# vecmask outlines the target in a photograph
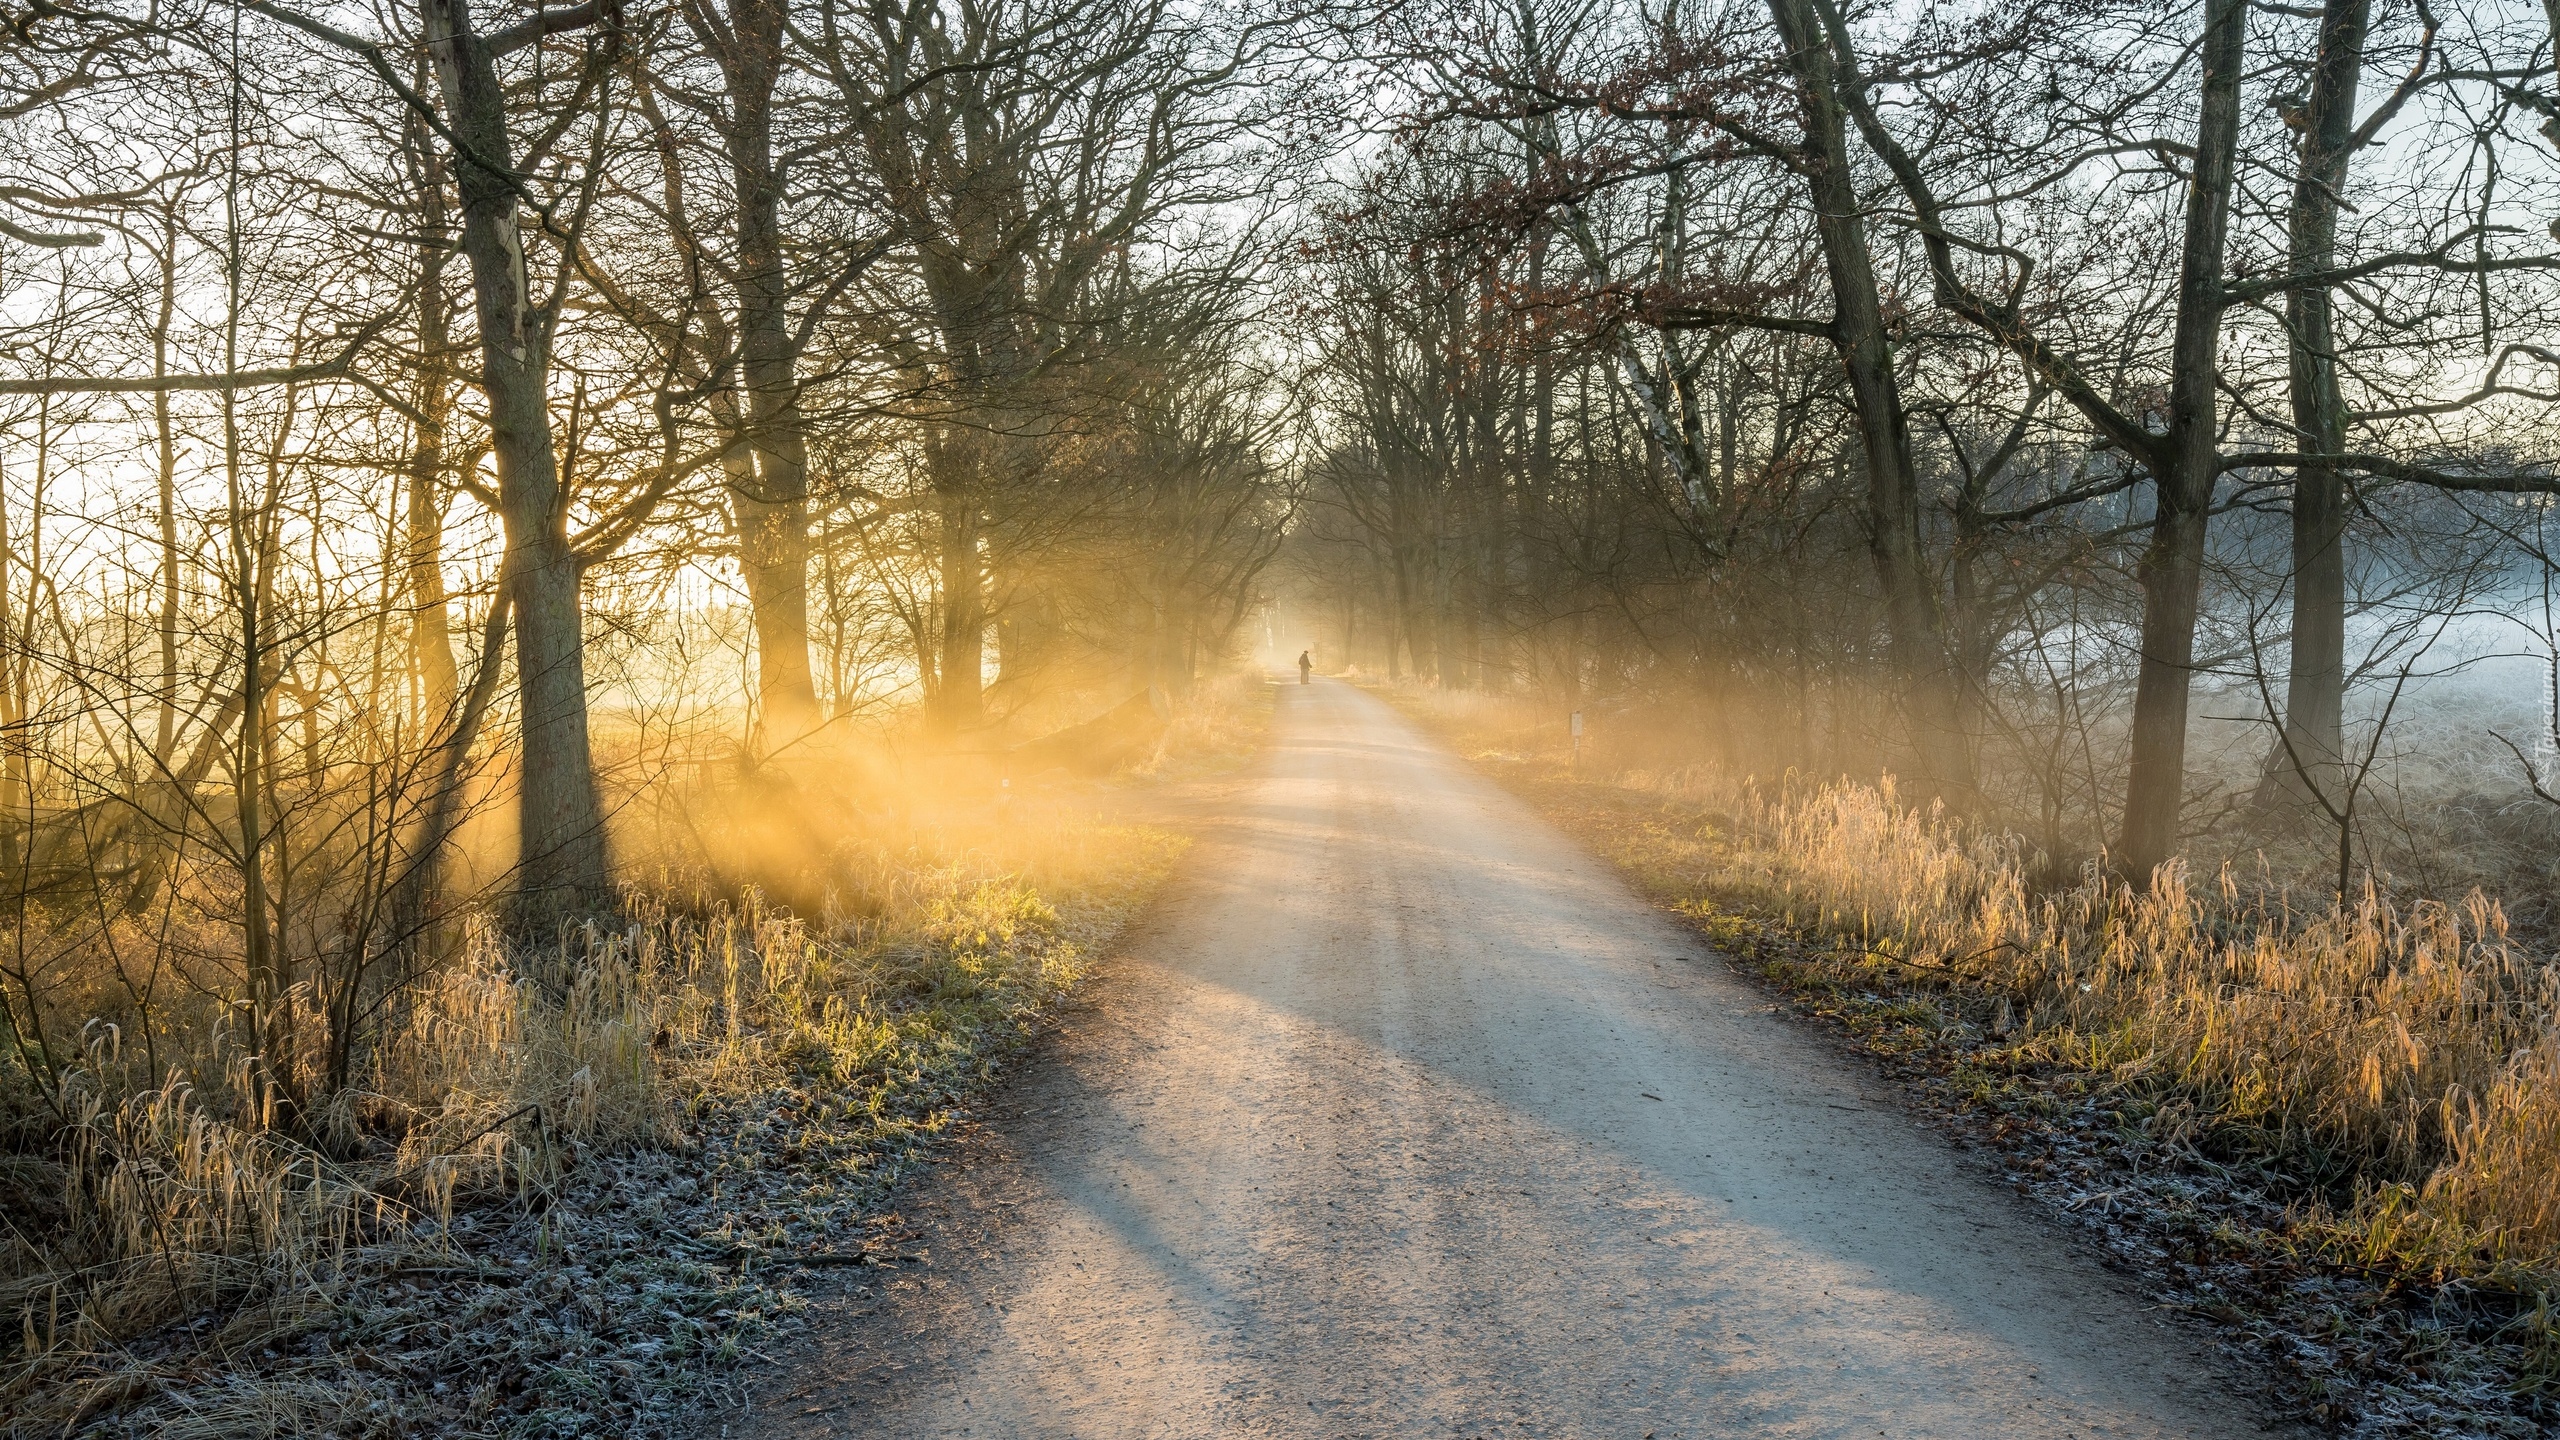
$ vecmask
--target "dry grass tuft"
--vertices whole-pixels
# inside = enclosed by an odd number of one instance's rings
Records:
[[[2486,1162],[2489,1135],[2541,1124],[2525,1112],[2560,1114],[2560,1089],[2542,1083],[2538,1068],[2560,998],[2553,971],[2517,950],[2497,904],[2476,891],[2459,903],[2394,903],[2369,890],[2352,910],[2295,908],[2285,888],[2223,870],[2204,888],[2177,871],[2140,893],[2092,871],[2066,890],[2031,896],[2017,847],[1898,805],[1889,789],[1836,785],[1766,793],[1749,786],[1707,797],[1693,778],[1654,787],[1734,816],[1735,878],[1802,920],[1856,937],[1874,959],[1937,972],[2012,1000],[2023,1029],[2091,1070],[2185,1088],[2222,1124],[2251,1128],[2277,1149],[2324,1154],[2367,1183],[2425,1182],[2430,1194],[2469,1193],[2468,1167]],[[2511,1234],[2507,1221],[2482,1213],[2483,1233]]]

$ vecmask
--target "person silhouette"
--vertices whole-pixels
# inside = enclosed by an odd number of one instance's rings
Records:
[[[1305,685],[1311,683],[1312,660],[1309,651],[1302,651],[1296,662],[1300,677],[1300,684]]]

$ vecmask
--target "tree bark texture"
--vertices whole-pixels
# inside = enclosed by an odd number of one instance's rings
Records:
[[[422,0],[426,36],[451,128],[465,151],[454,158],[465,254],[470,264],[481,336],[482,379],[496,471],[507,565],[514,589],[521,741],[518,759],[519,919],[532,924],[601,907],[611,899],[604,819],[594,776],[584,666],[580,562],[568,540],[568,498],[556,461],[547,402],[548,326],[529,296],[504,92],[486,43],[474,32],[467,0]]]
[[[441,566],[446,485],[446,431],[452,403],[449,319],[443,274],[449,251],[438,245],[423,249],[415,295],[419,356],[414,398],[415,436],[408,469],[403,521],[412,659],[420,680],[426,724],[443,725],[455,700],[458,681],[450,631],[449,599]],[[442,161],[422,121],[412,117],[409,129],[413,180],[419,192],[419,233],[442,239],[449,229]]]
[[[2307,800],[2306,787],[2337,798],[2338,767],[2343,753],[2346,587],[2344,544],[2346,498],[2343,477],[2334,464],[2312,463],[2297,468],[2291,519],[2292,610],[2283,738],[2269,757],[2262,803],[2287,793]],[[2325,272],[2335,264],[2337,224],[2353,148],[2354,114],[2369,22],[2370,0],[2330,0],[2322,15],[2312,89],[2302,117],[2298,172],[2289,212],[2289,269],[2296,274]],[[2327,286],[2309,286],[2287,293],[2289,390],[2299,448],[2304,453],[2334,455],[2345,450],[2345,406],[2338,381],[2332,294]]]
[[[1870,551],[1885,602],[1889,658],[1928,796],[1965,809],[1972,801],[1975,779],[1948,647],[1947,625],[1922,544],[1918,486],[1903,403],[1850,164],[1834,57],[1808,0],[1770,0],[1803,107],[1806,176],[1835,306],[1831,337],[1852,390],[1866,475]]]
[[[2209,506],[2218,473],[2215,378],[2224,298],[2224,263],[2238,130],[2248,0],[2209,0],[2201,57],[2200,112],[2185,213],[2172,359],[2169,428],[2157,455],[2154,526],[2138,569],[2144,600],[2125,810],[2115,861],[2134,880],[2145,881],[2178,850],[2195,643]]]
[[[733,519],[755,635],[760,721],[768,745],[785,745],[813,729],[820,718],[810,657],[808,619],[807,447],[798,373],[798,351],[788,310],[790,279],[782,247],[782,186],[773,155],[773,100],[783,61],[784,4],[779,0],[732,0],[724,44],[713,41],[732,104],[726,134],[735,196],[739,358],[753,466],[751,485],[732,488]],[[724,28],[703,22],[696,29],[710,41]]]

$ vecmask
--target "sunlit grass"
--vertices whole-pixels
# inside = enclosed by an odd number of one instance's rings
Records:
[[[259,1087],[218,1067],[239,1062],[221,1012],[172,1007],[154,1017],[156,1072],[136,1059],[139,1017],[110,1011],[51,1017],[91,1041],[62,1091],[70,1111],[41,1157],[20,1153],[0,1179],[13,1204],[0,1257],[0,1315],[15,1321],[15,1352],[0,1369],[0,1404],[12,1425],[58,1433],[110,1412],[146,1429],[184,1424],[203,1364],[341,1322],[395,1274],[472,1266],[461,1222],[476,1213],[539,1214],[600,1157],[756,1137],[787,1125],[793,1138],[755,1165],[807,1168],[805,1191],[859,1207],[895,1174],[894,1156],[947,1128],[954,1109],[1070,986],[1186,845],[1172,832],[1098,818],[1089,782],[1034,776],[1009,785],[995,761],[936,761],[912,774],[820,755],[786,767],[696,767],[627,808],[617,846],[637,875],[620,919],[577,926],[540,945],[506,939],[482,916],[460,927],[446,961],[394,997],[358,1076],[292,1125],[240,1104]],[[1231,762],[1258,739],[1264,696],[1248,686],[1203,696],[1108,785]],[[225,1375],[227,1414],[277,1410],[282,1428],[378,1429],[342,1414],[383,1383],[347,1370],[305,1366],[301,1374]],[[504,1421],[504,1396],[452,1402],[466,1429]],[[653,1364],[738,1344],[709,1332],[668,1349],[649,1341]],[[801,903],[785,909],[758,883],[769,878]],[[761,1253],[773,1236],[716,1239]]]

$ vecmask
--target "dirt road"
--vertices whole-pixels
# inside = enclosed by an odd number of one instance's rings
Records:
[[[998,1101],[987,1141],[910,1203],[931,1260],[823,1306],[808,1349],[723,1426],[730,1434],[1043,1437],[2235,1437],[2258,1429],[2186,1337],[1885,1098],[1831,1044],[1780,1014],[1590,857],[1365,693],[1322,683],[1281,686],[1273,751],[1050,1054]]]

